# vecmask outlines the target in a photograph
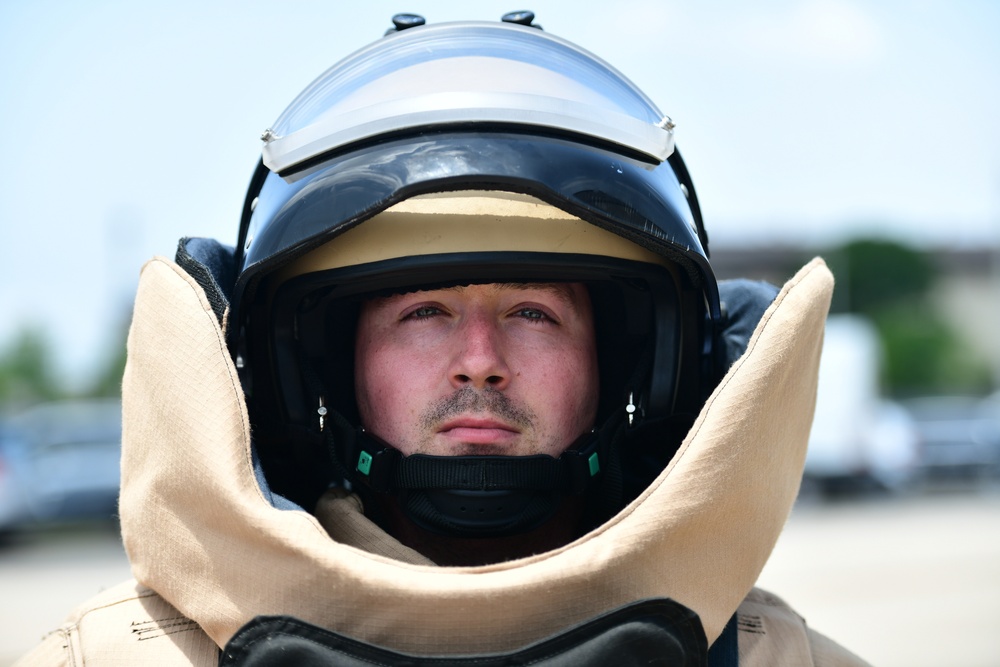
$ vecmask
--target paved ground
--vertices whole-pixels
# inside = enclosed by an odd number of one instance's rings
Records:
[[[0,545],[0,666],[5,667],[37,643],[44,634],[58,626],[73,607],[97,593],[130,577],[130,570],[115,527],[101,524],[70,527],[21,535]]]
[[[815,627],[879,667],[999,667],[1000,661],[1000,494],[995,489],[976,492],[941,492],[905,498],[880,498],[829,504],[803,503],[796,509],[758,583],[784,597]]]
[[[839,641],[879,667],[909,666],[1000,667],[1000,660],[1000,490],[917,493],[903,498],[873,497],[830,503],[807,500],[797,507],[759,583],[787,599],[816,628]],[[130,576],[117,535],[107,526],[87,529],[75,528],[28,535],[0,547],[0,666],[5,666],[33,645],[78,602]]]

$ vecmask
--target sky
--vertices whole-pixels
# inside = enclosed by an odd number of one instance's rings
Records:
[[[180,236],[207,236],[234,244],[245,189],[261,151],[259,137],[303,87],[344,56],[381,37],[395,12],[420,12],[431,22],[496,19],[517,7],[493,2],[338,2],[334,0],[103,1],[3,0],[0,5],[0,125],[5,128],[0,171],[0,349],[26,325],[42,329],[58,353],[58,370],[71,382],[84,379],[110,356],[128,314],[142,262],[155,255],[172,257]],[[714,246],[783,244],[816,247],[859,234],[887,235],[925,247],[1000,245],[1000,5],[990,0],[783,0],[682,2],[669,0],[537,0],[529,5],[544,29],[594,52],[628,76],[677,122],[676,139],[693,177]]]

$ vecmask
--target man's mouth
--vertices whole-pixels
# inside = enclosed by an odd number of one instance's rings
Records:
[[[487,417],[462,417],[455,419],[450,419],[439,427],[438,433],[450,440],[468,444],[496,445],[510,443],[520,434],[520,430],[499,420]]]

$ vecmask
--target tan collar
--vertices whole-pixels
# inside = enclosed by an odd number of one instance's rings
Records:
[[[668,596],[697,611],[712,642],[757,578],[782,528],[797,493],[814,404],[817,366],[833,278],[820,259],[812,261],[786,285],[757,328],[746,353],[730,370],[708,401],[672,462],[641,496],[603,525],[562,548],[525,559],[471,569],[430,566],[410,550],[374,539],[369,525],[338,529],[333,541],[318,518],[306,512],[274,509],[254,481],[248,414],[237,375],[220,326],[201,288],[174,263],[157,258],[143,268],[128,345],[128,362],[123,383],[124,421],[121,511],[123,536],[136,579],[157,591],[221,645],[257,614],[287,614],[374,643],[413,653],[455,653],[511,650],[606,610],[646,597]],[[345,525],[365,518],[355,511]]]
[[[360,549],[366,552],[409,564],[434,566],[429,558],[404,545],[381,529],[364,515],[362,502],[357,495],[348,493],[340,489],[331,489],[321,497],[314,511],[316,518],[335,542]]]

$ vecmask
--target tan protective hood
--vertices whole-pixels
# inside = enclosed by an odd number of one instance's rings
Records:
[[[121,518],[124,541],[136,577],[197,623],[221,646],[257,614],[286,614],[379,645],[419,654],[475,653],[510,650],[546,636],[582,620],[641,598],[669,596],[697,612],[712,643],[753,585],[782,528],[797,493],[814,406],[818,360],[833,278],[821,260],[814,260],[786,284],[757,327],[744,356],[735,363],[706,404],[670,465],[639,498],[602,526],[561,549],[528,558],[485,567],[451,568],[409,564],[334,541],[311,513],[273,509],[254,478],[247,407],[221,327],[201,287],[173,262],[154,258],[142,271],[129,342],[123,389],[124,411]]]

